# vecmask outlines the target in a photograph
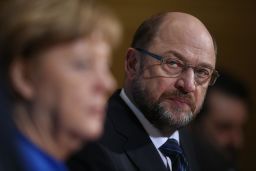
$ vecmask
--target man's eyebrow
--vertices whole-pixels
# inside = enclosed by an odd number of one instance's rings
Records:
[[[202,63],[196,66],[197,67],[201,67],[211,69],[213,70],[215,68],[213,66],[207,63]]]
[[[170,50],[166,52],[166,54],[170,54],[182,61],[186,63],[190,63],[189,62],[183,55],[178,52],[174,50]],[[203,62],[201,64],[200,62],[197,66],[196,64],[196,67],[205,67],[210,69],[214,69],[214,68],[211,64]],[[171,55],[169,55],[164,55],[164,57],[167,57]]]
[[[168,54],[163,56],[168,57],[170,56],[170,53],[173,57],[174,56],[180,60],[185,62],[189,62],[188,61],[183,55],[178,52],[174,50],[170,50],[168,51],[164,54]]]

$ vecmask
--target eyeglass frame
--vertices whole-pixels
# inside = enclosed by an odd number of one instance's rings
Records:
[[[162,64],[166,64],[166,57],[158,55],[154,53],[148,51],[144,49],[135,47],[134,49],[138,51],[155,59],[161,62],[160,63],[162,66]],[[213,86],[215,83],[217,79],[220,75],[219,75],[218,71],[212,68],[207,68],[213,71],[211,72],[210,76],[204,81],[205,82],[199,83],[195,80],[196,83],[200,85],[201,85],[207,82],[208,80],[209,82],[209,86]],[[195,68],[198,66],[194,66],[189,64],[184,63],[184,64],[182,63],[180,67],[182,68],[181,72],[175,77],[177,77],[185,70],[188,68],[192,68],[195,73]],[[210,82],[209,80],[210,78]]]

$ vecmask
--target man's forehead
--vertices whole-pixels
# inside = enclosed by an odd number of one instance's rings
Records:
[[[175,51],[186,59],[190,62],[189,60],[194,61],[193,63],[199,62],[206,63],[214,67],[216,60],[215,51],[213,41],[210,35],[207,30],[200,28],[199,29],[195,28],[189,28],[185,25],[181,25],[177,26],[173,25],[172,22],[167,22],[162,24],[149,46],[149,50],[156,52],[161,53],[161,55],[167,55],[173,51]],[[193,60],[193,57],[195,57],[198,59]]]
[[[215,52],[213,47],[209,47],[211,48],[197,46],[197,44],[191,43],[192,42],[188,43],[185,41],[181,42],[183,41],[178,42],[172,39],[168,40],[164,40],[159,37],[157,37],[151,42],[153,43],[149,46],[149,50],[163,56],[168,57],[175,57],[189,64],[194,65],[202,65],[209,66],[212,68],[216,67],[215,66],[216,60]]]

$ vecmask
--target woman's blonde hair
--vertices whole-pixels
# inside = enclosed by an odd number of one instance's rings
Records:
[[[7,69],[13,58],[18,56],[24,58],[28,58],[41,51],[55,44],[71,41],[78,38],[90,36],[94,31],[98,31],[102,32],[103,38],[113,46],[118,42],[121,32],[119,23],[107,8],[94,3],[92,0],[9,0],[0,2],[0,57],[2,66],[7,67]]]

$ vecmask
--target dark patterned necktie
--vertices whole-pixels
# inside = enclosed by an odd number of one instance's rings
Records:
[[[188,164],[186,160],[182,150],[177,141],[178,140],[172,139],[168,139],[159,149],[163,154],[171,159],[172,165],[172,171],[189,171],[188,166]]]

